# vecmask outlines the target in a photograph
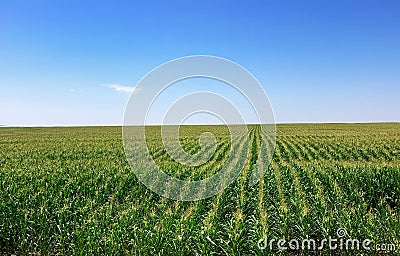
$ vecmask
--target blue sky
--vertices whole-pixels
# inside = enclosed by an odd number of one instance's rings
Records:
[[[400,15],[400,1],[277,1],[56,1],[31,1],[5,0],[0,5],[0,125],[118,125],[122,123],[124,109],[129,96],[129,90],[123,88],[135,86],[143,76],[155,67],[169,60],[189,55],[203,54],[220,56],[236,62],[250,71],[261,82],[271,101],[277,122],[349,122],[400,121]]]

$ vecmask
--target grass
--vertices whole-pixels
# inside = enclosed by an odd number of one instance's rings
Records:
[[[400,124],[290,124],[277,126],[277,146],[271,165],[267,168],[262,181],[250,188],[246,187],[262,144],[267,143],[257,126],[249,126],[250,134],[249,154],[245,160],[245,169],[235,181],[222,192],[208,199],[192,202],[179,202],[161,197],[149,190],[138,181],[126,159],[121,140],[121,127],[24,128],[0,128],[0,254],[46,254],[79,255],[96,254],[183,255],[194,254],[237,255],[275,253],[290,253],[258,249],[257,241],[265,235],[269,239],[302,239],[306,238],[321,239],[336,235],[336,229],[345,228],[351,238],[370,239],[377,243],[400,243]],[[227,161],[231,144],[228,130],[223,126],[190,126],[181,128],[181,143],[186,152],[193,154],[199,151],[197,139],[201,132],[210,131],[215,135],[217,142],[216,152],[208,162],[198,167],[185,167],[169,158],[161,144],[159,127],[151,127],[147,141],[155,161],[165,171],[176,177],[189,180],[197,180],[208,177],[220,169]]]

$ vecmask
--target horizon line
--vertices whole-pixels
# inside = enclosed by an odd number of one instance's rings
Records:
[[[80,125],[79,124],[75,125],[0,125],[0,128],[52,128],[85,127],[122,127],[125,125],[109,124],[100,124],[90,125],[84,124]],[[336,122],[280,122],[274,123],[276,125],[304,124],[399,124],[400,121],[379,121],[357,122]],[[217,126],[228,125],[226,124],[164,124],[150,124],[146,125],[128,125],[131,126],[138,126],[136,127],[145,126]],[[259,123],[247,123],[245,124],[230,124],[233,125],[262,125]],[[261,124],[264,125],[272,125],[270,124]]]

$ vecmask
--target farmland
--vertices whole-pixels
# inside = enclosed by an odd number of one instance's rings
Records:
[[[255,186],[247,187],[250,174],[254,167],[263,137],[258,126],[249,126],[250,135],[249,154],[245,159],[244,170],[233,183],[220,193],[207,199],[190,202],[176,201],[162,197],[148,189],[137,179],[126,159],[121,140],[121,127],[0,128],[0,253],[11,254],[33,253],[70,255],[93,254],[185,255],[190,254],[240,255],[247,254],[266,254],[270,249],[260,250],[256,242],[265,236],[269,239],[321,239],[336,235],[337,228],[346,228],[349,237],[398,244],[400,239],[400,124],[390,123],[376,124],[293,124],[277,125],[276,149],[271,165],[265,168],[265,175]],[[158,137],[160,127],[151,127],[153,136],[148,138],[148,145],[153,157],[162,170],[182,179],[202,179],[215,173],[227,160],[231,143],[228,131],[225,126],[183,126],[181,130],[181,142],[185,151],[193,154],[199,150],[197,140],[200,133],[207,130],[215,135],[217,142],[216,152],[207,163],[198,167],[185,168],[168,157]]]

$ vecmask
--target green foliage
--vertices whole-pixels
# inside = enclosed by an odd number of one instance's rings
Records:
[[[238,255],[276,253],[258,249],[257,241],[265,235],[270,239],[303,239],[307,237],[317,239],[333,236],[338,228],[346,228],[351,237],[363,239],[368,238],[378,242],[399,243],[400,232],[400,124],[294,124],[290,125],[278,125],[276,150],[271,165],[266,170],[264,177],[257,185],[249,188],[247,184],[257,158],[261,143],[268,143],[257,125],[249,126],[250,134],[249,156],[241,156],[241,161],[246,161],[245,170],[227,189],[212,198],[194,202],[179,202],[160,197],[149,190],[137,180],[126,160],[121,140],[121,127],[33,128],[0,128],[0,254],[38,254],[89,255],[93,254],[188,255],[196,254],[207,255]],[[199,150],[198,138],[201,133],[207,131],[213,133],[217,141],[216,151],[208,163],[195,167],[185,167],[171,159],[165,151],[160,138],[160,127],[147,127],[149,149],[156,162],[165,171],[181,179],[194,180],[204,179],[218,171],[227,161],[231,148],[229,132],[225,126],[183,126],[180,132],[180,141],[185,151],[194,154]]]

